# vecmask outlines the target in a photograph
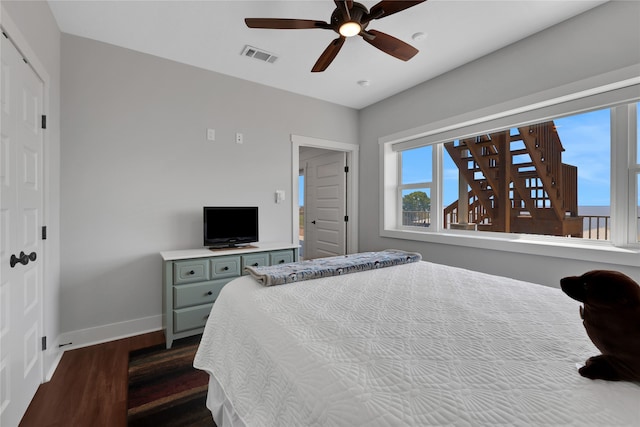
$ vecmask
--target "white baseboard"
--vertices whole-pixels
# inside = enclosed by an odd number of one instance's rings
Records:
[[[122,322],[121,322],[90,328],[62,333],[58,341],[62,351],[66,351],[115,340],[156,331],[162,330],[162,315],[158,315]]]
[[[58,351],[54,359],[49,366],[49,368],[44,379],[44,382],[49,382],[53,376],[53,375],[59,364],[63,355],[63,351]]]

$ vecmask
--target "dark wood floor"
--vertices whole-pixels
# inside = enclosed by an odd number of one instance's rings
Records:
[[[127,427],[127,385],[128,355],[130,351],[155,345],[164,342],[164,335],[162,331],[146,334],[65,352],[51,380],[40,386],[20,424],[25,427],[77,427],[90,426]]]

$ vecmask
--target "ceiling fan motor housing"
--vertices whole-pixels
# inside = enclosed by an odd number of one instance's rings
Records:
[[[360,24],[361,30],[365,30],[369,22],[362,22],[363,17],[368,16],[368,11],[366,7],[360,3],[354,2],[353,7],[349,10],[349,14],[348,16],[344,8],[337,7],[331,15],[330,23],[333,30],[338,33],[341,26],[346,22],[355,22]]]

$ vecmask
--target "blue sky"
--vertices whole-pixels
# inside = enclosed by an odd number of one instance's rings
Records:
[[[303,176],[299,176],[299,189],[298,202],[300,206],[303,206],[304,204],[304,178]]]
[[[565,150],[563,154],[563,162],[578,167],[578,203],[582,206],[610,206],[610,166],[611,162],[610,149],[610,114],[608,109],[554,120],[556,127]]]

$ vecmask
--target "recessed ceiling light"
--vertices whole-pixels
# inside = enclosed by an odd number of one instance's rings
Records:
[[[412,39],[415,41],[421,41],[425,39],[426,39],[427,35],[423,32],[417,32],[412,35]]]
[[[357,84],[363,87],[366,87],[370,86],[371,82],[368,80],[361,80],[357,82]]]

